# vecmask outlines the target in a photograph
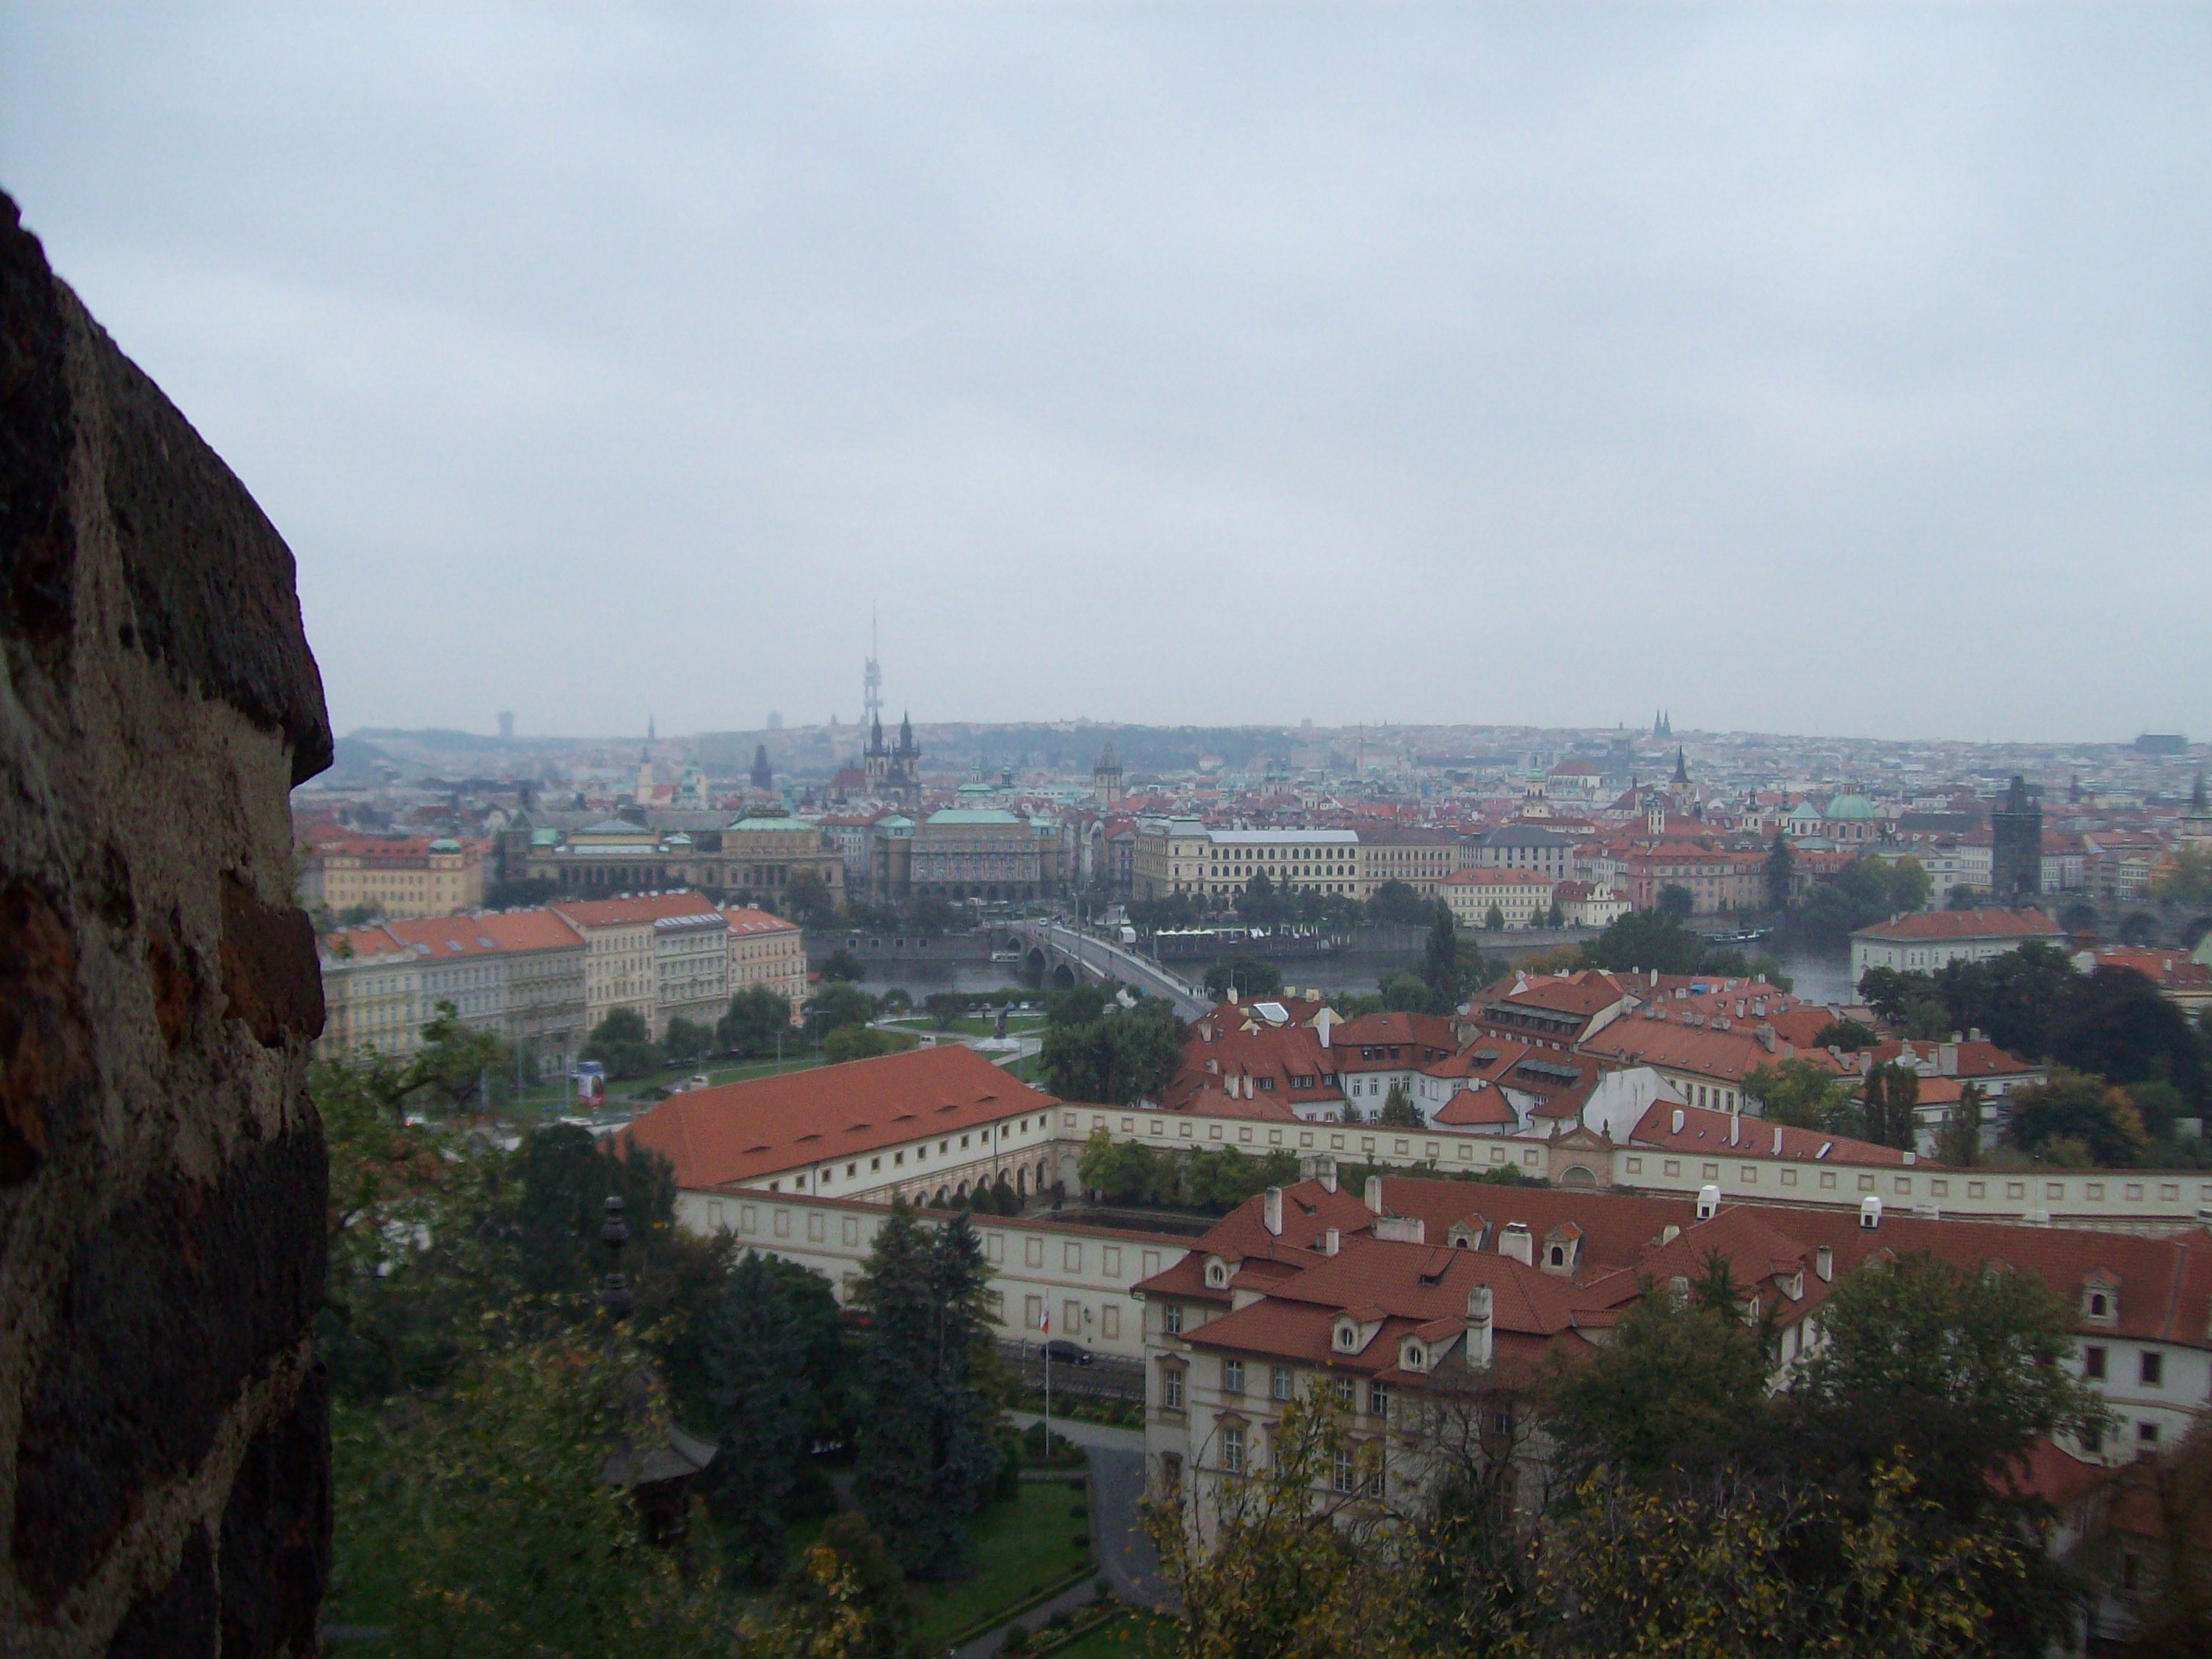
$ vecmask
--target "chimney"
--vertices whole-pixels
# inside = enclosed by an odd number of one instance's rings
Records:
[[[1832,1282],[1834,1259],[1832,1248],[1826,1243],[1816,1248],[1814,1268],[1817,1276],[1824,1282]]]
[[[1862,1200],[1860,1210],[1860,1225],[1863,1231],[1877,1231],[1881,1224],[1882,1202],[1879,1195],[1869,1195]]]
[[[1338,1254],[1340,1247],[1340,1237],[1339,1229],[1334,1225],[1324,1229],[1322,1245],[1325,1256],[1333,1257]]]
[[[1498,1253],[1502,1255],[1516,1261],[1526,1266],[1533,1266],[1533,1237],[1526,1223],[1514,1222],[1506,1224],[1500,1232],[1498,1242]]]
[[[1492,1359],[1492,1291],[1487,1285],[1475,1285],[1468,1291],[1467,1322],[1468,1329],[1467,1357],[1468,1364],[1478,1369],[1489,1367]]]
[[[1383,1208],[1382,1184],[1382,1177],[1378,1175],[1370,1175],[1366,1179],[1364,1191],[1364,1207],[1372,1213],[1381,1215]]]
[[[1709,1183],[1700,1187],[1696,1202],[1696,1218],[1700,1221],[1711,1219],[1717,1214],[1720,1203],[1720,1188],[1717,1185]]]
[[[1771,1024],[1763,1023],[1755,1028],[1754,1034],[1765,1051],[1771,1054],[1777,1052],[1778,1036]]]
[[[1282,1190],[1279,1187],[1271,1186],[1265,1189],[1263,1199],[1263,1225],[1269,1235],[1279,1237],[1283,1231]]]
[[[1772,1154],[1778,1157],[1783,1152],[1784,1140],[1784,1127],[1777,1123],[1773,1129]]]
[[[1671,1114],[1671,1133],[1679,1135],[1684,1132],[1686,1122],[1686,1113],[1683,1108],[1675,1108]]]
[[[1680,1236],[1681,1231],[1678,1224],[1669,1224],[1662,1230],[1660,1240],[1662,1245],[1671,1243],[1674,1238]]]
[[[1392,1215],[1381,1217],[1372,1224],[1371,1235],[1377,1239],[1418,1243],[1425,1243],[1425,1219],[1418,1216],[1408,1217]]]
[[[1324,1008],[1315,1017],[1314,1026],[1320,1047],[1325,1050],[1331,1047],[1331,1027],[1333,1023],[1330,1010]]]

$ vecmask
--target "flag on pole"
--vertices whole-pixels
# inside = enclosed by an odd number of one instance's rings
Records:
[[[1050,1327],[1049,1308],[1048,1304],[1042,1310],[1040,1319],[1040,1331],[1048,1334]]]

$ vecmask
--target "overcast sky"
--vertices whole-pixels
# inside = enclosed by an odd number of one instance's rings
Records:
[[[240,473],[289,541],[335,722],[566,732],[677,732],[855,717],[871,604],[879,605],[888,700],[924,719],[1634,722],[1905,736],[2097,738],[2212,721],[2212,9],[1781,7],[545,8],[108,8],[0,3],[0,174],[60,271]]]

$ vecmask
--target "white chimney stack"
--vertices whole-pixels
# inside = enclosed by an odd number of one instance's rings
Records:
[[[1814,1266],[1816,1275],[1824,1282],[1832,1282],[1833,1276],[1834,1259],[1832,1247],[1824,1244],[1816,1248]]]
[[[1876,1231],[1881,1224],[1882,1201],[1879,1196],[1871,1194],[1863,1199],[1860,1209],[1860,1224],[1863,1231]]]
[[[1477,1285],[1469,1290],[1468,1306],[1467,1359],[1471,1367],[1486,1369],[1493,1361],[1492,1291],[1487,1285]]]
[[[1364,1207],[1374,1214],[1380,1215],[1383,1208],[1382,1177],[1378,1175],[1370,1175],[1366,1178],[1364,1192]]]
[[[1526,1223],[1515,1222],[1507,1224],[1500,1232],[1498,1242],[1498,1253],[1502,1255],[1517,1261],[1525,1266],[1533,1266],[1533,1237]]]
[[[1282,1188],[1272,1186],[1265,1189],[1263,1196],[1263,1225],[1269,1235],[1279,1237],[1283,1230]]]
[[[1720,1188],[1717,1185],[1709,1183],[1701,1187],[1698,1195],[1695,1212],[1697,1219],[1702,1221],[1712,1218],[1717,1213],[1720,1205]]]
[[[1686,1122],[1686,1111],[1680,1108],[1675,1108],[1671,1114],[1671,1133],[1679,1135],[1684,1132]]]
[[[1323,1240],[1323,1254],[1332,1258],[1338,1254],[1340,1247],[1340,1237],[1339,1229],[1334,1226],[1324,1229]]]

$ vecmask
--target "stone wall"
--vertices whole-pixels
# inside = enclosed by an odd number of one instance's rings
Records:
[[[325,1252],[326,1168],[319,1125],[304,1091],[306,1056],[323,1018],[313,931],[292,901],[288,789],[329,763],[332,740],[297,606],[292,556],[239,481],[52,274],[11,201],[0,195],[0,1626],[11,1655],[276,1655],[312,1652],[331,1547],[326,1398],[310,1349]]]

